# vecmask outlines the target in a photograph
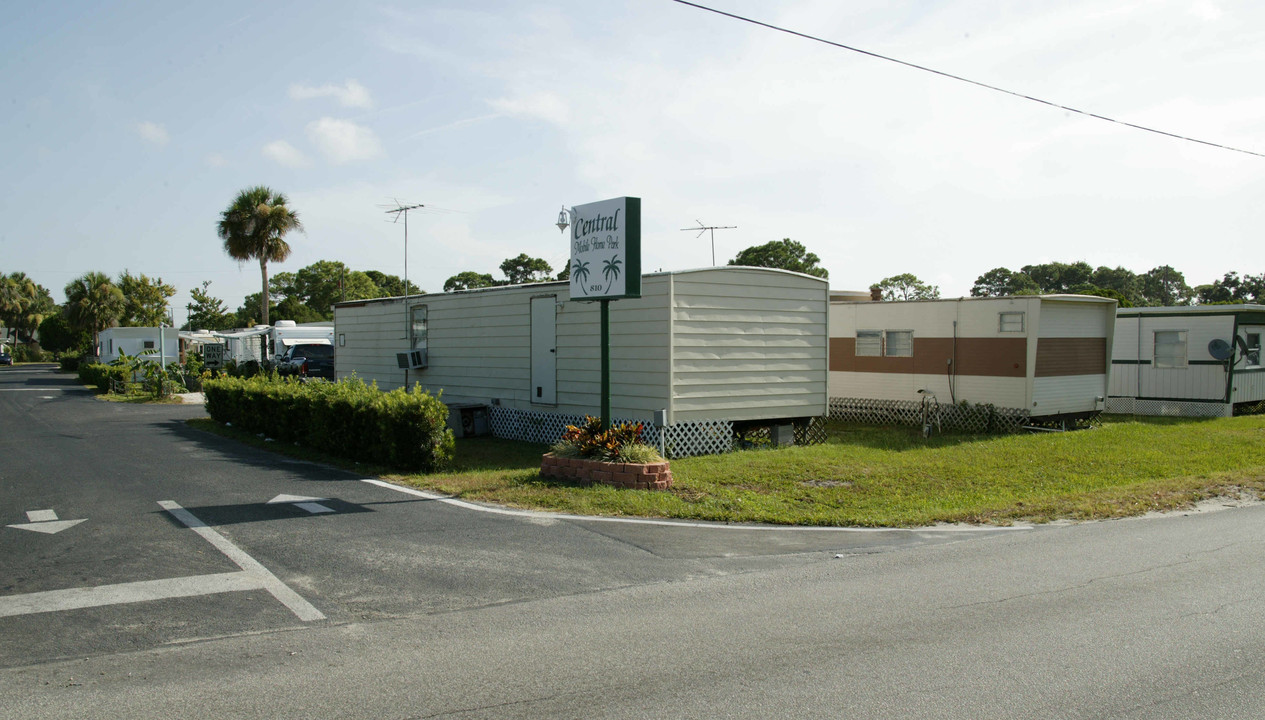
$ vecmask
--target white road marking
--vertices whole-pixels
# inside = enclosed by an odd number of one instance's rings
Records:
[[[312,502],[302,502],[300,503],[294,503],[294,505],[313,514],[326,513],[334,512],[334,510],[318,503]]]
[[[722,530],[864,533],[898,532],[917,533],[955,533],[1021,531],[1031,530],[1033,526],[943,526],[908,528],[875,528],[728,524],[634,518],[577,515],[537,511],[519,510],[476,504],[438,494],[406,487],[371,478],[362,478],[361,482],[475,511],[534,519],[584,521]]]
[[[159,505],[214,546],[241,568],[259,578],[263,588],[289,609],[301,620],[308,622],[326,618],[323,614],[280,580],[261,564],[245,552],[234,545],[222,535],[202,522],[191,513],[173,501],[159,501]]]
[[[86,521],[86,519],[76,519],[78,520],[46,521],[23,524],[13,524],[7,526],[12,528],[37,532],[45,534],[55,534]]]
[[[36,387],[34,388],[0,388],[0,392],[56,392],[63,391],[65,388],[53,387]]]
[[[54,521],[58,519],[55,511],[50,509],[46,510],[35,510],[27,511],[28,521],[33,523],[38,522]]]
[[[312,514],[327,513],[335,512],[334,510],[318,503],[329,500],[326,498],[310,497],[281,494],[268,501],[266,504],[292,504]]]
[[[252,572],[240,571],[236,572],[186,577],[50,591],[0,597],[0,617],[61,611],[94,607],[249,590],[266,589],[264,582]]]

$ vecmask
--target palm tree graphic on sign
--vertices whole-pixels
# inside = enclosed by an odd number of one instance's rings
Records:
[[[621,270],[621,261],[616,254],[611,259],[604,261],[603,274],[607,279],[608,283],[607,291],[613,285],[613,281],[619,278]]]
[[[587,296],[587,288],[585,284],[589,275],[588,266],[589,262],[583,261],[576,259],[573,264],[571,274],[575,280]]]

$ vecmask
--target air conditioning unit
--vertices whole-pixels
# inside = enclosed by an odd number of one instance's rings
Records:
[[[423,368],[427,367],[427,351],[424,347],[420,349],[413,349],[403,352],[396,353],[397,364],[400,369],[410,369]]]

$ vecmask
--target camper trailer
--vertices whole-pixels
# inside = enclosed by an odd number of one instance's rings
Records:
[[[1240,304],[1181,307],[1121,308],[1117,313],[1108,411],[1115,413],[1201,417],[1230,416],[1238,409],[1261,405],[1265,400],[1265,368],[1262,364],[1261,339],[1265,331],[1265,305]]]
[[[797,429],[801,439],[818,431],[826,410],[828,285],[822,278],[767,268],[727,267],[644,274],[641,297],[610,303],[611,410],[614,420],[640,421],[653,428],[667,453],[677,456],[728,450],[735,431],[753,424]],[[543,442],[556,442],[566,425],[600,412],[600,340],[598,303],[569,301],[568,284],[555,282],[340,303],[335,306],[337,377],[355,376],[388,389],[418,384],[474,415],[486,413],[488,430],[497,436]],[[476,420],[463,426],[482,427]]]
[[[830,416],[861,421],[922,423],[926,425],[960,421],[973,430],[1012,429],[1035,422],[1060,424],[1091,417],[1104,409],[1114,328],[1115,300],[1073,294],[896,302],[832,302],[830,309]],[[987,412],[967,412],[971,407],[986,408]]]

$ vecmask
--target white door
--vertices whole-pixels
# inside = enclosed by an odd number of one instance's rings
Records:
[[[531,298],[531,403],[556,405],[556,296]]]

